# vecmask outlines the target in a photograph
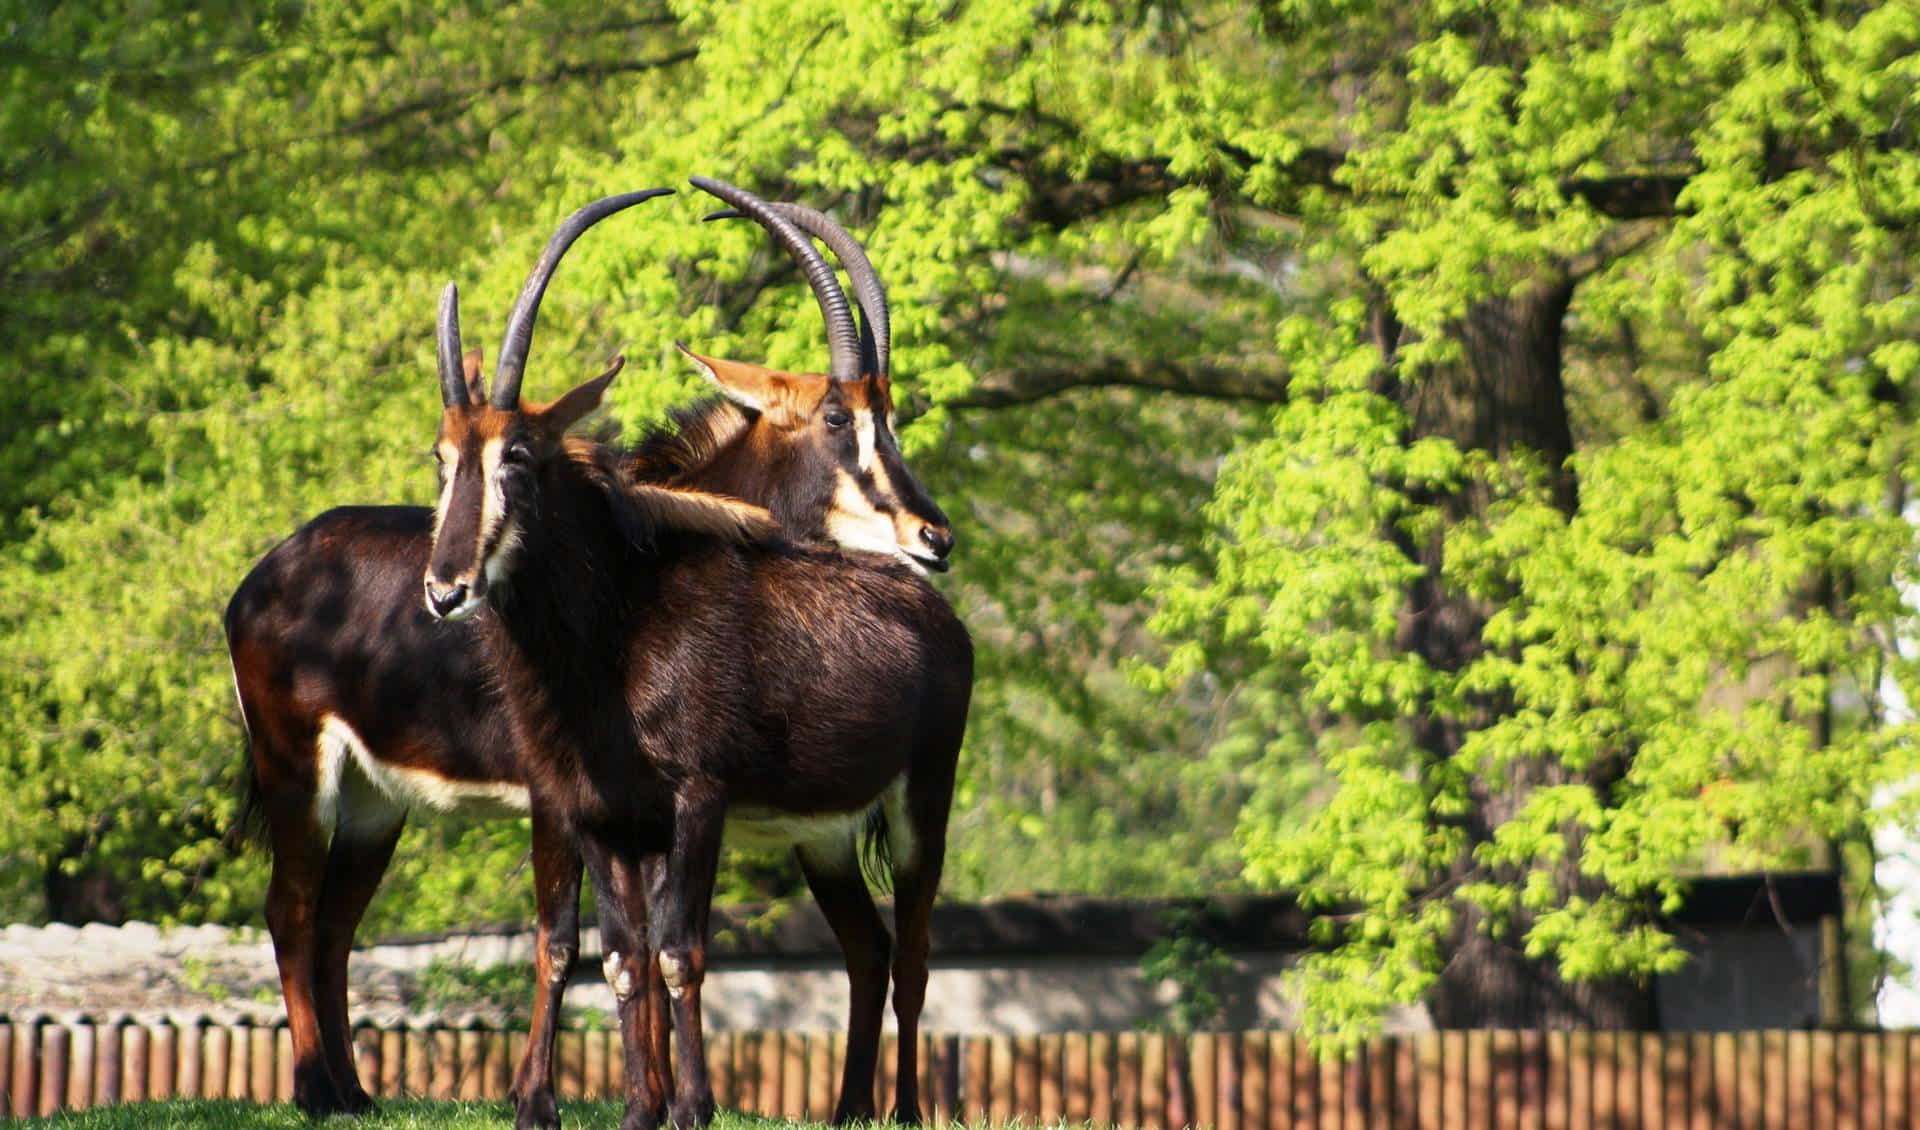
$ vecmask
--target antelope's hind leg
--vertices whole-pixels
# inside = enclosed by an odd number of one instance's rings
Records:
[[[358,1077],[348,1007],[348,960],[357,928],[386,871],[404,823],[404,809],[373,813],[374,819],[357,826],[342,818],[338,823],[328,855],[316,922],[319,934],[316,979],[320,1027],[329,1070],[345,1109],[350,1113],[364,1113],[376,1105]]]
[[[909,1126],[922,1121],[918,1092],[918,1047],[919,1021],[929,975],[931,914],[943,868],[946,832],[953,788],[953,757],[936,760],[932,769],[908,777],[905,788],[890,792],[885,802],[895,906],[896,944],[893,971],[893,997],[897,1028],[896,1095],[892,1121]]]
[[[860,870],[855,842],[850,836],[828,844],[803,844],[794,849],[803,873],[816,902],[842,948],[850,991],[847,1046],[839,1095],[832,1118],[834,1125],[876,1121],[875,1078],[885,1006],[892,941]]]
[[[255,729],[255,764],[273,857],[265,910],[286,1008],[293,1059],[293,1101],[303,1112],[316,1117],[352,1110],[346,1095],[333,1077],[323,1034],[319,1000],[321,955],[319,917],[327,870],[336,786],[324,757],[308,761],[306,771],[286,771],[301,760],[286,753],[317,750],[318,742],[270,743]]]

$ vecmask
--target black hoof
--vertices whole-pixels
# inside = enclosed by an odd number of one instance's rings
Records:
[[[527,1098],[516,1100],[515,1123],[516,1130],[557,1130],[560,1124],[557,1102],[551,1089],[532,1092]]]
[[[657,1130],[662,1124],[660,1113],[651,1107],[641,1108],[630,1104],[621,1124],[621,1130]]]
[[[356,1088],[344,1098],[343,1105],[344,1113],[357,1116],[375,1113],[378,1108],[378,1104],[374,1098],[363,1089]]]
[[[671,1121],[678,1130],[699,1130],[712,1122],[714,1115],[714,1102],[709,1096],[695,1102],[685,1103],[675,1102],[671,1108]]]
[[[348,1113],[343,1103],[334,1095],[330,1093],[323,1095],[295,1093],[293,1100],[294,1106],[309,1119],[322,1119],[338,1114]]]
[[[371,1101],[362,1091],[359,1096],[365,1105],[357,1107],[337,1088],[324,1070],[296,1070],[293,1097],[294,1105],[310,1118],[318,1119],[340,1114],[353,1115],[371,1107]]]

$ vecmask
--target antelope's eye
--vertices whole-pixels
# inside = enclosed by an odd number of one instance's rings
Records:
[[[837,430],[847,428],[852,422],[852,415],[844,409],[838,408],[830,408],[825,412],[824,417],[825,422],[829,428]]]
[[[525,465],[532,461],[532,451],[526,444],[516,442],[505,447],[501,456],[502,462],[511,465]]]

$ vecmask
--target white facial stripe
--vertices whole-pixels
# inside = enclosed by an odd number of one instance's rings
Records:
[[[433,541],[438,542],[441,525],[450,504],[455,469],[457,469],[458,451],[452,444],[441,443],[437,448],[440,460],[438,465],[441,477],[439,494],[433,521]]]
[[[858,443],[858,466],[861,470],[872,472],[875,468],[876,439],[873,415],[870,409],[863,408],[855,413]]]
[[[900,548],[892,520],[874,508],[859,484],[846,471],[837,471],[835,491],[826,523],[828,538],[845,548],[890,555],[910,560]]]
[[[474,559],[476,563],[484,565],[483,553],[505,511],[504,487],[500,475],[500,462],[505,438],[496,436],[485,441],[481,451],[483,480],[482,513],[478,531]]]

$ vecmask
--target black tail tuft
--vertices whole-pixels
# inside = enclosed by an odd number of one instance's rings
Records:
[[[251,749],[251,741],[243,741],[243,759],[241,769],[241,799],[233,824],[225,838],[231,850],[238,852],[249,846],[264,847],[267,843],[267,823],[265,817],[264,798],[257,775]]]
[[[863,876],[872,888],[884,894],[892,891],[892,857],[886,806],[876,802],[869,811],[859,834],[858,850],[860,867]]]

